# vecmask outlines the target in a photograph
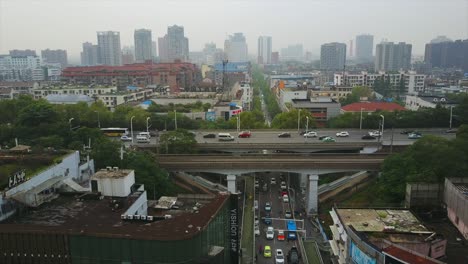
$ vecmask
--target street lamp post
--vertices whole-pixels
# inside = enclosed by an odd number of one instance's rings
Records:
[[[452,116],[453,110],[453,106],[450,106],[450,114],[449,129],[453,128],[452,127],[452,122],[453,114]]]
[[[177,127],[177,117],[176,110],[174,110],[175,118],[175,130],[179,129]]]
[[[300,133],[300,115],[301,109],[298,109],[298,122],[297,120],[298,128],[298,133]]]
[[[362,119],[363,109],[365,108],[361,108],[360,111],[360,125],[359,129],[362,130]]]
[[[72,128],[71,121],[75,119],[74,118],[70,118],[69,121],[69,130],[72,131]]]
[[[147,117],[146,120],[146,130],[147,134],[149,131],[149,127],[148,122],[150,119],[150,117]]]
[[[133,118],[135,118],[135,116],[132,116],[130,121],[131,129],[131,137],[132,141],[131,139],[132,144],[134,143],[134,139],[133,128]]]
[[[100,115],[99,111],[95,111],[93,112],[97,113],[98,119],[98,128],[101,128],[100,119]]]
[[[382,125],[381,136],[380,134],[381,138],[382,143],[383,142],[383,138],[384,126],[384,116],[382,115],[379,116],[382,118]]]
[[[307,115],[306,117],[306,130],[304,135],[305,141],[306,142],[307,142],[308,134],[307,136],[308,130],[309,117]]]

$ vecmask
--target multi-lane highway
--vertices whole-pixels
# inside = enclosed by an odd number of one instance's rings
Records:
[[[257,263],[275,263],[275,255],[277,249],[282,249],[285,259],[284,263],[289,263],[287,259],[288,253],[294,245],[300,252],[300,248],[297,240],[288,240],[287,223],[288,220],[295,220],[290,218],[286,218],[286,212],[288,211],[293,213],[293,217],[300,220],[299,215],[294,215],[294,210],[292,207],[293,201],[287,202],[283,202],[281,195],[281,181],[289,182],[286,174],[276,173],[261,173],[257,174],[256,179],[259,185],[255,192],[255,199],[258,203],[258,207],[255,211],[255,213],[259,218],[259,224],[260,234],[255,237],[255,247],[257,255]],[[266,239],[266,232],[268,227],[273,227],[274,231],[274,235],[273,239]],[[271,247],[272,257],[264,257],[264,249],[266,245]],[[266,224],[264,219],[268,212],[272,220],[270,224]],[[279,231],[283,231],[285,239],[281,241],[277,239]],[[266,210],[265,206],[268,201],[271,205],[271,210]],[[302,222],[297,221],[297,227],[302,229]],[[274,178],[276,183],[272,184],[271,178]],[[266,185],[266,191],[262,188]],[[303,263],[301,259],[300,263]]]

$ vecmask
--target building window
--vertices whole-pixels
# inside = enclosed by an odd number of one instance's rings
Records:
[[[459,217],[457,216],[455,216],[455,223],[458,227],[459,221]]]

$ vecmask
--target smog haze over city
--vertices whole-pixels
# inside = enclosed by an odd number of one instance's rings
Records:
[[[96,1],[88,0],[67,1],[57,0],[0,0],[0,53],[7,53],[13,49],[66,49],[69,53],[70,60],[78,62],[82,43],[87,41],[96,42],[96,31],[120,31],[122,46],[133,46],[133,33],[135,29],[144,28],[151,29],[155,40],[165,34],[168,26],[176,24],[184,27],[186,35],[189,39],[190,51],[200,51],[206,42],[214,42],[222,49],[225,38],[235,32],[243,32],[246,37],[250,54],[256,54],[257,36],[266,35],[273,37],[273,50],[279,50],[289,44],[300,43],[315,56],[319,55],[320,45],[327,42],[347,42],[359,34],[368,33],[375,36],[375,44],[384,39],[396,42],[404,41],[413,45],[413,55],[424,55],[424,44],[439,35],[445,35],[452,40],[466,38],[468,34],[468,2],[464,0],[333,0],[294,0],[288,1],[268,0],[170,0],[151,1],[147,0],[100,0]]]

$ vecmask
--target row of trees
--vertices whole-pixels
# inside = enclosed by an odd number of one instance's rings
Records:
[[[259,87],[264,100],[268,111],[271,118],[273,118],[278,114],[282,112],[280,107],[279,106],[276,97],[272,91],[271,92],[270,86],[268,83],[260,69],[256,68],[255,67],[252,74],[253,76],[253,86],[255,87]]]
[[[401,153],[392,155],[385,160],[383,165],[382,174],[379,178],[374,189],[377,196],[376,202],[382,204],[397,204],[404,200],[406,183],[411,182],[419,182],[442,183],[446,177],[467,177],[466,172],[468,169],[468,125],[463,125],[458,130],[456,139],[450,140],[434,136],[425,136],[416,142]]]

